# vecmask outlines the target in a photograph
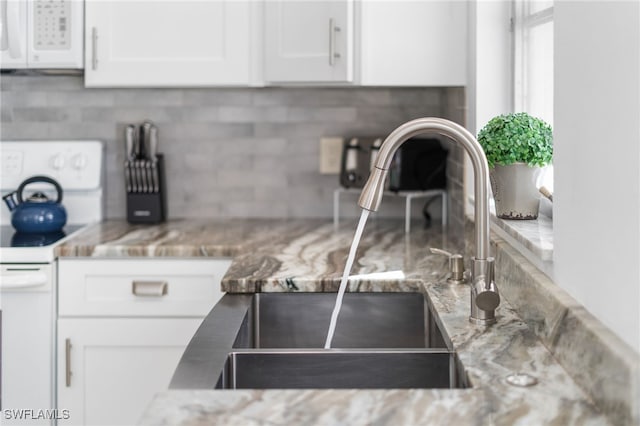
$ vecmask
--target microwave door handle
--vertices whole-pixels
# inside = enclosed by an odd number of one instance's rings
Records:
[[[0,0],[0,50],[8,50],[7,34],[8,32],[6,22],[7,24],[7,0]]]
[[[20,2],[15,0],[6,0],[6,17],[7,33],[9,52],[11,58],[21,58],[23,55],[21,49],[21,40],[20,9]]]

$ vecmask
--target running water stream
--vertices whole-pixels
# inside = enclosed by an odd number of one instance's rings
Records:
[[[370,212],[365,209],[363,209],[352,243],[347,260],[341,281],[334,308],[332,314],[329,328],[324,348],[329,350],[334,334],[337,321],[342,304],[342,302],[349,276],[355,257],[358,245],[362,235],[363,230]]]

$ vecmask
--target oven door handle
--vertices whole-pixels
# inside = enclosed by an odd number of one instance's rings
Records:
[[[39,287],[44,285],[47,283],[48,279],[47,275],[42,272],[35,272],[35,273],[3,275],[0,278],[0,289],[4,290],[7,289],[18,289]]]

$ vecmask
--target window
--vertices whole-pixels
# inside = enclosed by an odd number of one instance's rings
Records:
[[[514,14],[513,18],[514,28],[514,103],[515,111],[525,111],[532,115],[542,119],[553,127],[553,0],[514,0]],[[538,185],[545,186],[553,192],[553,166],[549,166]]]

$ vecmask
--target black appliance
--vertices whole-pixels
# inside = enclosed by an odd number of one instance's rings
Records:
[[[386,186],[391,191],[412,191],[435,189],[446,189],[446,170],[448,150],[444,149],[439,139],[433,138],[411,138],[402,144],[393,157]],[[344,143],[341,163],[340,184],[346,188],[362,188],[367,180],[371,169],[375,163],[382,142],[382,138],[373,138],[352,138]]]
[[[380,146],[382,143],[382,138],[351,138],[343,144],[343,149],[341,162],[340,185],[346,188],[362,188],[365,184]]]
[[[394,191],[426,190],[435,189],[446,189],[446,170],[448,151],[443,148],[439,140],[434,138],[411,138],[402,144],[394,156],[389,171],[389,190]]]

